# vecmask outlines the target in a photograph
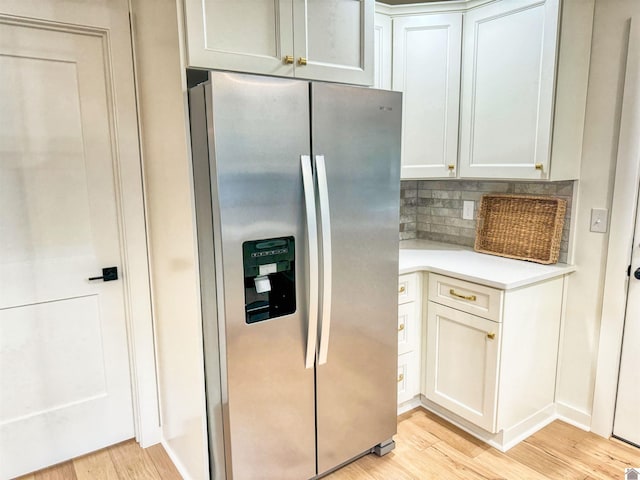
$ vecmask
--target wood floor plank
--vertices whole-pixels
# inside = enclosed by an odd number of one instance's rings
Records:
[[[477,460],[478,456],[474,458],[469,457],[450,445],[446,442],[441,442],[436,444],[432,448],[434,454],[434,458],[438,458],[439,462],[456,471],[456,473],[464,478],[471,479],[494,479],[499,477],[493,470],[489,468],[482,462]]]
[[[164,480],[182,480],[181,476],[161,444],[156,444],[144,450],[147,452],[160,476]]]
[[[561,439],[563,443],[567,441],[575,444],[595,434],[582,430],[560,420],[552,422],[534,435],[541,435],[546,437],[553,438],[557,441]]]
[[[410,419],[407,421],[401,421],[398,425],[398,436],[403,439],[403,443],[407,443],[417,450],[422,451],[441,440],[426,429],[414,423]]]
[[[73,466],[78,480],[119,480],[112,458],[108,450],[104,449],[75,459],[73,461]]]
[[[554,455],[561,459],[565,462],[581,470],[589,473],[589,475],[595,478],[604,479],[614,478],[624,471],[625,464],[612,458],[611,461],[604,462],[597,455],[593,455],[591,450],[586,448],[582,448],[581,444],[591,436],[596,440],[597,437],[592,433],[580,431],[582,433],[571,432],[565,429],[569,435],[563,437],[558,428],[552,426],[551,428],[547,428],[528,438],[525,442],[534,446],[543,451],[549,455]],[[601,442],[607,442],[607,439],[600,438]]]
[[[375,480],[375,478],[370,475],[362,468],[358,462],[354,462],[345,466],[333,473],[324,478],[327,480]]]
[[[162,480],[149,456],[134,440],[126,441],[109,448],[109,452],[118,475],[121,480]]]
[[[473,458],[490,448],[490,446],[451,424],[434,414],[425,410],[421,410],[411,417],[411,422],[424,429],[439,439],[446,442],[469,457]]]
[[[592,434],[583,440],[578,444],[578,448],[586,452],[593,457],[597,459],[598,464],[614,466],[624,472],[624,468],[638,468],[640,465],[640,449],[622,442],[605,439]]]
[[[71,461],[68,461],[52,467],[36,472],[34,475],[35,480],[77,480],[76,474]]]
[[[535,480],[548,480],[548,477],[524,464],[507,456],[503,453],[497,450],[492,448],[478,455],[474,460],[482,463],[484,467],[494,472],[494,478],[504,480],[520,479]]]
[[[390,479],[399,480],[419,480],[408,471],[403,464],[398,461],[399,457],[396,452],[392,452],[382,457],[378,457],[374,454],[368,454],[356,461],[365,473],[375,480],[386,480]]]
[[[573,462],[568,463],[557,455],[555,452],[547,452],[527,442],[522,442],[506,452],[507,456],[524,464],[544,475],[551,479],[574,480],[583,480],[590,472],[583,470]]]

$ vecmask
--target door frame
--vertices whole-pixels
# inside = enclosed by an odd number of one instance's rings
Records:
[[[121,0],[118,6],[127,16],[127,22],[111,22],[110,18],[117,17],[112,2],[96,2],[84,8],[60,8],[44,7],[38,2],[22,2],[18,0],[4,1],[0,13],[1,19],[29,27],[96,36],[102,40],[107,78],[110,119],[110,126],[113,136],[112,147],[116,197],[119,225],[119,236],[126,328],[127,332],[135,438],[143,448],[159,443],[161,438],[153,321],[152,315],[145,204],[141,165],[136,94],[134,85],[130,25],[128,21],[129,5],[127,0]]]
[[[626,309],[629,277],[625,275],[631,257],[636,219],[636,208],[638,204],[640,189],[640,18],[631,18],[626,69],[618,145],[618,150],[608,246],[598,353],[591,423],[591,431],[607,438],[612,434]]]

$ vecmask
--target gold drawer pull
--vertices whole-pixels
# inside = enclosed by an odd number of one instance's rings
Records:
[[[400,332],[404,330],[405,326],[405,324],[403,323],[399,325],[398,328],[398,332]]]
[[[491,333],[487,333],[487,338],[491,339],[491,340],[495,339],[496,334],[492,332]]]
[[[448,165],[448,170],[451,171],[453,171],[455,169],[455,165],[451,164]]]
[[[298,65],[303,66],[307,65],[307,59],[304,57],[299,57],[298,60]]]
[[[404,374],[399,374],[397,381],[399,383],[403,381],[404,379]]]
[[[293,64],[294,62],[294,57],[290,55],[286,55],[283,60],[285,64]]]
[[[466,296],[458,293],[453,289],[449,289],[449,294],[455,297],[466,300],[472,301],[476,301],[476,299],[477,299],[475,295],[470,295]]]
[[[404,293],[406,289],[405,285],[403,285],[399,287],[399,294],[400,294]]]
[[[535,169],[541,171],[543,170],[543,164],[541,163],[536,163],[535,165]]]

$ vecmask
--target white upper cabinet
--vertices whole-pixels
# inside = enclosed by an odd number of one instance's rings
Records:
[[[579,178],[582,148],[593,17],[593,0],[562,0],[562,10],[558,0],[463,0],[454,2],[438,2],[413,5],[377,5],[378,13],[393,19],[393,42],[392,89],[404,92],[402,163],[402,178],[489,178],[498,179],[571,180]]]
[[[374,19],[374,76],[373,87],[381,89],[391,90],[391,75],[392,69],[391,65],[392,53],[392,22],[390,17],[382,14],[376,13]]]
[[[187,67],[217,69],[368,85],[373,84],[373,28],[374,0],[185,0],[185,28],[187,43]]]
[[[402,165],[401,174],[402,179],[456,176],[458,149],[458,114],[459,110],[462,13],[447,13],[399,17],[393,19],[393,89],[403,92]]]
[[[489,178],[548,179],[551,144],[559,6],[557,0],[510,0],[493,3],[465,12],[464,24],[461,109],[460,154],[460,177]]]

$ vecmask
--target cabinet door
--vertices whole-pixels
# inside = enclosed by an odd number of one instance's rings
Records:
[[[392,21],[389,16],[375,12],[374,23],[374,76],[373,87],[381,89],[391,89],[391,74],[392,70],[391,66],[392,50]]]
[[[455,177],[457,162],[462,17],[461,13],[437,15],[424,15],[394,18],[393,23],[393,89],[403,93],[402,178]]]
[[[465,419],[486,430],[493,433],[497,432],[496,422],[498,367],[501,324],[431,302],[428,302],[426,371],[426,397],[436,403]]]
[[[410,400],[420,393],[419,388],[419,380],[420,370],[419,355],[415,352],[409,352],[398,356],[398,372],[397,381],[398,385],[397,396],[397,403],[400,404]]]
[[[295,76],[301,78],[366,85],[372,85],[374,72],[373,59],[373,34],[374,0],[293,0],[294,36]]]
[[[294,63],[285,63],[284,56],[294,56],[293,47],[292,0],[185,0],[185,12],[187,51],[187,66],[192,67],[238,71],[283,76],[292,76],[294,72]]]
[[[398,312],[398,354],[401,355],[408,352],[413,351],[419,352],[420,342],[420,325],[415,302],[408,303],[399,305]]]
[[[461,109],[460,156],[460,177],[470,177],[532,179],[548,179],[554,90],[556,49],[558,29],[558,0],[510,0],[496,2],[468,11],[464,18]]]

